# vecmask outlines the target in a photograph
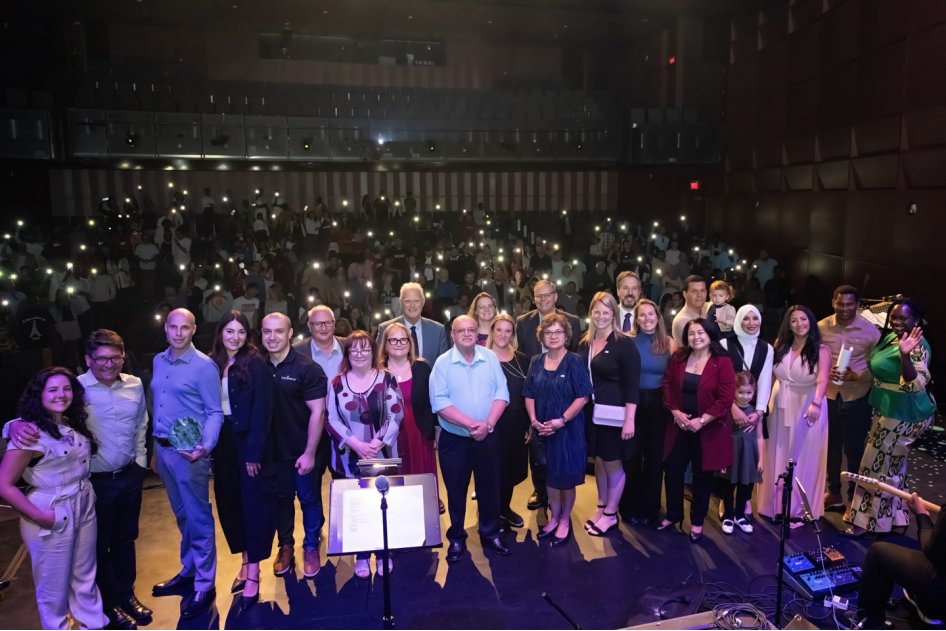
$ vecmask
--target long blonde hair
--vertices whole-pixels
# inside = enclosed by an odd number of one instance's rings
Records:
[[[493,332],[495,327],[498,322],[503,321],[508,322],[512,327],[512,336],[510,339],[510,347],[514,353],[518,348],[518,344],[516,330],[516,321],[512,316],[505,313],[500,313],[495,317],[490,326],[490,333],[486,342],[486,348],[492,349],[494,345],[493,338]]]
[[[594,321],[590,316],[596,304],[600,303],[612,311],[612,328],[614,333],[621,336],[625,335],[621,329],[619,318],[619,309],[615,298],[610,292],[597,292],[593,297],[588,308],[589,320],[589,325],[587,330],[580,343],[586,345],[590,345],[595,338],[597,331]]]

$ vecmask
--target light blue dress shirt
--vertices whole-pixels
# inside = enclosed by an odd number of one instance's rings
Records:
[[[121,374],[110,387],[100,383],[90,371],[78,376],[78,380],[85,390],[85,398],[88,414],[87,424],[98,445],[97,452],[92,456],[91,473],[118,471],[135,460],[140,467],[147,468],[146,435],[148,423],[148,414],[143,384],[139,378],[128,374]]]
[[[179,357],[174,357],[170,348],[154,357],[151,387],[153,396],[154,432],[155,437],[167,438],[173,422],[182,417],[194,417],[202,426],[202,445],[209,453],[215,447],[223,420],[219,371],[215,363],[192,345]]]
[[[479,422],[485,421],[495,400],[509,401],[509,395],[505,376],[498,358],[492,351],[480,346],[475,346],[473,363],[468,363],[456,347],[450,349],[436,360],[430,379],[430,398],[432,409],[435,413],[452,406],[471,418]],[[444,430],[459,436],[471,436],[468,430],[439,418],[439,424]]]

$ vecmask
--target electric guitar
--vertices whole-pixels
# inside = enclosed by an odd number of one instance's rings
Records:
[[[893,495],[905,500],[910,500],[911,494],[885,483],[869,477],[845,471],[841,473],[841,478],[855,483],[859,486],[872,491],[879,491]],[[930,513],[938,513],[941,507],[922,499],[921,498],[921,502]]]

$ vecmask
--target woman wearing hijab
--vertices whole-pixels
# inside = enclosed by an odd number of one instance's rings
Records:
[[[758,308],[751,304],[747,304],[737,309],[733,326],[735,339],[722,339],[721,344],[727,351],[731,359],[735,372],[749,371],[756,380],[755,398],[753,402],[755,411],[747,415],[733,403],[732,416],[734,425],[749,430],[765,419],[772,388],[774,350],[772,346],[760,337],[762,319]],[[748,502],[744,514],[751,516],[751,507]],[[767,426],[763,422],[763,436],[768,439]],[[722,511],[722,501],[719,507]]]

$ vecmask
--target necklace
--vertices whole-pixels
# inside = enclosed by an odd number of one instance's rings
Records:
[[[389,362],[387,366],[388,371],[395,376],[396,380],[400,383],[412,379],[412,373],[410,364],[396,365]]]
[[[352,373],[345,374],[345,380],[349,390],[352,394],[362,396],[368,393],[376,383],[381,372],[373,369],[374,374],[368,386],[361,392],[356,391],[352,386],[350,378]],[[358,383],[364,383],[361,378],[356,375]]]
[[[517,377],[520,379],[525,380],[526,376],[520,364],[517,356],[513,353],[513,358],[508,362],[501,362],[502,369],[512,376]]]

